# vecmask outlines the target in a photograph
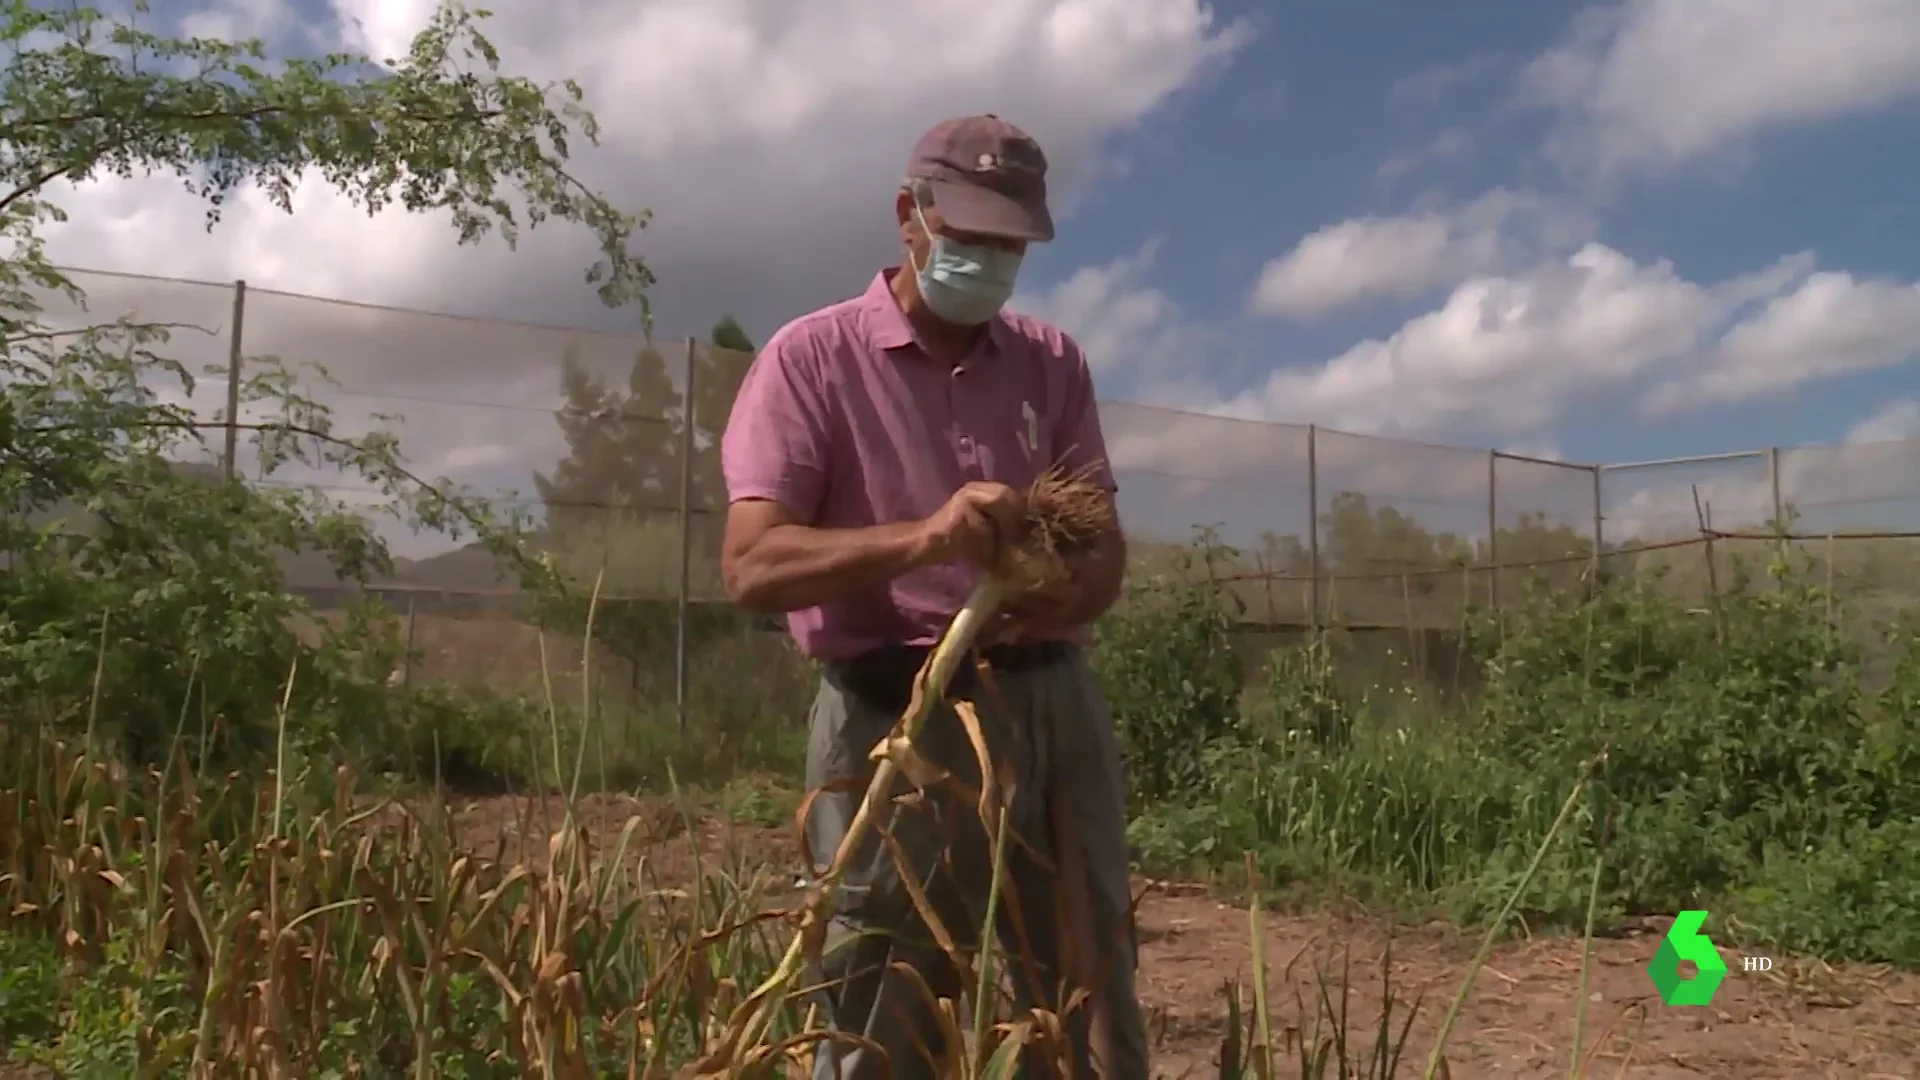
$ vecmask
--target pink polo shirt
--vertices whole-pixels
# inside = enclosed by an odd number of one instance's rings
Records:
[[[891,270],[878,273],[865,294],[797,319],[780,329],[756,356],[742,384],[722,440],[722,462],[730,500],[767,499],[778,502],[804,524],[843,529],[927,518],[968,481],[991,479],[1022,490],[1055,463],[1074,470],[1098,462],[1100,481],[1113,487],[1088,364],[1078,345],[1060,329],[1012,312],[998,316],[958,372],[931,359],[919,346],[890,289]],[[976,583],[978,570],[963,565],[917,569],[889,584],[788,615],[790,631],[803,653],[822,659],[843,659],[885,644],[933,644]]]

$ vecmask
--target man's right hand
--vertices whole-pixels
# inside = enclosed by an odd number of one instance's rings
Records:
[[[925,543],[925,561],[930,564],[944,564],[962,560],[983,566],[991,565],[998,557],[1002,545],[1019,542],[1025,530],[1024,495],[1004,483],[976,481],[967,484],[957,491],[940,510],[920,523]]]

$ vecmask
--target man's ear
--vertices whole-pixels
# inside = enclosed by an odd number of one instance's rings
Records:
[[[911,239],[916,229],[915,208],[912,194],[903,187],[896,195],[896,216],[902,240]]]

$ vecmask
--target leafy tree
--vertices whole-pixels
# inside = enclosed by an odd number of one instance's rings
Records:
[[[627,665],[632,689],[641,690],[648,669],[672,653],[674,609],[661,601],[678,596],[681,534],[678,520],[687,416],[683,389],[675,383],[666,353],[650,343],[638,350],[624,388],[614,388],[567,356],[561,377],[565,402],[556,416],[570,450],[550,472],[535,476],[547,513],[546,546],[575,581],[601,579],[605,594],[594,612],[595,638]],[[690,539],[697,582],[716,571],[725,496],[718,447],[754,343],[730,314],[714,324],[706,349],[697,352],[692,398],[693,446]],[[587,600],[576,595],[570,603],[549,603],[542,617],[557,629],[577,631],[587,622]],[[732,622],[715,616],[713,633],[732,632]]]
[[[1513,526],[1497,529],[1497,555],[1499,565],[1515,568],[1502,576],[1502,601],[1519,598],[1511,590],[1524,587],[1537,580],[1563,590],[1572,590],[1587,570],[1594,548],[1590,532],[1565,523],[1551,524],[1542,513],[1521,513]],[[1487,553],[1482,550],[1479,557],[1484,561]]]
[[[1320,520],[1322,533],[1321,556],[1324,573],[1382,577],[1440,569],[1452,565],[1466,565],[1471,559],[1471,546],[1453,533],[1431,533],[1415,519],[1390,506],[1373,507],[1361,493],[1343,492],[1335,496]],[[1417,592],[1431,592],[1437,584],[1432,576],[1413,578],[1408,584]]]
[[[585,188],[566,169],[570,141],[596,133],[577,86],[549,87],[499,73],[495,51],[461,8],[443,8],[389,71],[354,56],[268,60],[261,43],[169,38],[89,7],[15,5],[0,16],[12,60],[0,79],[0,420],[0,557],[0,708],[12,716],[120,725],[129,750],[150,759],[187,723],[236,754],[260,749],[289,678],[307,712],[365,724],[396,698],[385,687],[397,644],[361,612],[314,643],[294,632],[306,605],[285,594],[278,561],[289,552],[323,552],[348,581],[391,570],[389,553],[365,520],[310,490],[266,489],[182,472],[176,462],[203,443],[200,421],[156,392],[169,382],[190,390],[194,374],[165,355],[167,327],[123,321],[76,328],[48,304],[80,305],[82,294],[47,258],[39,228],[67,215],[50,197],[50,185],[139,172],[171,173],[206,201],[210,229],[232,191],[251,182],[290,213],[294,183],[317,173],[372,213],[391,206],[447,212],[464,244],[495,233],[512,245],[522,229],[556,218],[590,229],[602,255],[586,276],[609,305],[639,300],[652,278],[628,245],[642,221]],[[391,434],[345,439],[283,364],[256,362],[239,391],[263,471],[295,462],[359,473],[398,501],[418,524],[478,530],[507,558],[520,551],[487,504],[410,475]],[[529,581],[543,568],[521,557]],[[84,507],[85,521],[57,509]]]
[[[589,529],[614,530],[656,514],[679,510],[684,403],[664,353],[651,343],[638,350],[624,389],[613,389],[569,355],[563,363],[562,388],[566,401],[556,415],[570,451],[551,471],[535,479],[556,535]],[[708,348],[696,357],[693,398],[695,458],[693,508],[709,511],[724,505],[724,481],[720,475],[717,446],[755,345],[730,314],[712,327]]]
[[[587,370],[571,350],[563,359],[561,379],[565,402],[556,416],[570,451],[550,473],[536,474],[536,486],[547,509],[549,528],[558,536],[583,533],[604,534],[654,513],[673,510],[678,503],[681,392],[674,384],[661,351],[649,344],[638,351],[624,388],[614,389],[596,374]]]
[[[1312,553],[1301,537],[1293,535],[1281,535],[1266,529],[1261,536],[1261,545],[1256,555],[1265,572],[1295,578],[1302,578],[1311,574],[1313,569]]]
[[[1405,574],[1407,589],[1418,596],[1459,590],[1458,577],[1431,573],[1448,568],[1485,567],[1490,554],[1485,537],[1471,541],[1456,534],[1430,531],[1416,519],[1390,506],[1372,506],[1363,494],[1346,491],[1335,496],[1327,512],[1321,516],[1321,573],[1388,579]],[[1502,599],[1518,599],[1517,588],[1536,577],[1567,583],[1578,577],[1593,549],[1591,536],[1569,524],[1551,524],[1543,514],[1522,513],[1513,525],[1496,530],[1497,555],[1501,566],[1513,568],[1502,574]],[[1269,544],[1268,560],[1279,569],[1305,558],[1295,539],[1287,536]],[[1473,595],[1484,598],[1478,585]]]
[[[754,353],[757,349],[751,339],[732,315],[725,315],[712,329],[709,340],[712,347],[748,354]]]
[[[713,533],[712,542],[718,542],[716,513],[725,509],[727,499],[718,451],[719,440],[730,418],[732,406],[756,348],[753,341],[731,315],[726,315],[712,328],[709,339],[712,348],[704,353],[706,361],[697,375],[694,397],[694,407],[700,456],[695,469],[695,506],[709,518],[706,531]]]

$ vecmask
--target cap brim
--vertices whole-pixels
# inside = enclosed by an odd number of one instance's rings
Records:
[[[933,201],[944,223],[955,231],[1039,242],[1051,242],[1054,238],[1054,225],[1045,204],[1031,205],[977,185],[937,180],[931,182]]]

